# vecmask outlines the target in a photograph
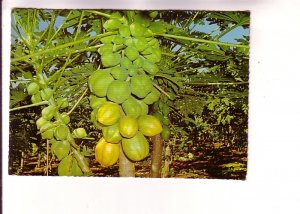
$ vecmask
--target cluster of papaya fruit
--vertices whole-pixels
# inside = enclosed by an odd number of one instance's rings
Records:
[[[51,144],[51,150],[54,155],[61,161],[58,167],[58,175],[75,175],[79,176],[83,174],[75,158],[71,154],[70,156],[71,146],[70,141],[75,138],[83,138],[87,136],[87,134],[84,128],[77,128],[71,133],[68,126],[70,118],[67,112],[60,112],[60,109],[64,109],[68,106],[68,102],[66,98],[57,98],[56,101],[53,97],[53,89],[50,88],[43,77],[33,79],[31,83],[27,87],[27,91],[31,98],[32,103],[37,103],[43,101],[48,101],[48,106],[43,108],[41,113],[41,117],[36,121],[36,125],[43,139],[48,139]]]
[[[140,161],[149,155],[149,143],[146,137],[157,135],[162,132],[162,123],[155,117],[148,114],[149,106],[159,100],[161,93],[154,85],[153,77],[159,70],[156,63],[160,61],[161,57],[161,52],[158,40],[154,37],[150,27],[150,21],[139,14],[132,14],[126,17],[118,13],[113,13],[103,26],[107,32],[116,32],[116,34],[102,38],[101,41],[103,44],[98,51],[101,56],[102,65],[105,68],[95,71],[90,77],[88,82],[91,93],[90,98],[90,105],[93,110],[91,115],[91,119],[96,126],[102,130],[103,136],[96,145],[95,152],[96,160],[104,167],[112,165],[116,163],[121,149],[128,158],[133,161]]]

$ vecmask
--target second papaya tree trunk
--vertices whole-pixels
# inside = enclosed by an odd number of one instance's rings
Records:
[[[119,165],[119,173],[120,177],[135,177],[135,167],[134,163],[129,160],[124,153],[120,142],[120,148]]]
[[[162,161],[162,155],[164,143],[163,139],[162,139],[160,134],[158,134],[151,138],[152,144],[153,142],[153,147],[151,161],[151,172],[150,177],[155,178],[159,178],[161,177]]]

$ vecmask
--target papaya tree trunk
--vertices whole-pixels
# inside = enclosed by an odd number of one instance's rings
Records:
[[[150,177],[155,178],[159,178],[161,177],[162,159],[163,146],[164,142],[160,134],[158,134],[151,138],[152,144],[153,142],[153,147],[151,161],[151,172]]]
[[[119,164],[119,173],[120,177],[135,177],[135,167],[134,163],[129,160],[124,153],[120,142],[120,147]]]

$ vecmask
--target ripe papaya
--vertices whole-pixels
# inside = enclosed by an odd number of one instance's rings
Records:
[[[161,94],[159,90],[157,90],[154,86],[152,90],[143,100],[143,102],[149,105],[154,103],[155,102],[159,100],[160,94]]]
[[[161,133],[162,129],[162,125],[160,121],[158,119],[151,115],[143,115],[138,118],[138,123],[140,132],[146,136],[153,136],[158,134]]]
[[[30,83],[27,87],[27,91],[29,95],[33,95],[39,92],[40,88],[38,84],[34,82]]]
[[[107,98],[112,101],[119,104],[123,103],[126,100],[130,97],[131,92],[129,82],[117,80],[114,80],[109,86],[107,92]]]
[[[56,156],[59,160],[61,160],[67,156],[69,154],[71,147],[70,143],[68,141],[64,140],[65,141],[54,141],[56,142],[52,143],[51,150]]]
[[[122,67],[117,66],[112,68],[111,68],[110,72],[113,77],[117,80],[125,81],[128,77],[128,73],[127,69],[126,69]]]
[[[103,137],[107,142],[112,143],[119,143],[119,142],[122,138],[121,134],[120,136],[119,127],[119,123],[115,123],[114,125],[108,126],[102,128]]]
[[[106,102],[106,103],[102,105],[99,109],[97,113],[97,119],[99,123],[107,126],[115,124],[119,119],[121,114],[120,111],[120,107],[118,104],[111,102]]]
[[[128,46],[127,49],[126,47],[124,52],[125,54],[128,58],[129,59],[132,61],[134,61],[139,56],[139,52],[138,52],[137,48],[136,48],[133,46]]]
[[[101,57],[102,64],[106,67],[112,67],[117,65],[120,64],[121,60],[121,55],[117,53],[108,52],[104,52],[102,56]]]
[[[64,124],[63,124],[59,125],[59,126],[55,128],[54,135],[57,140],[65,140],[67,137],[69,133],[69,128]]]
[[[134,137],[127,139],[128,138],[123,138],[122,141],[122,147],[125,154],[130,160],[135,161],[139,161],[147,157],[149,153],[149,143],[142,133],[138,132]]]
[[[159,70],[158,66],[153,62],[147,59],[145,59],[143,63],[143,68],[147,73],[151,75],[155,75]]]
[[[95,148],[95,159],[100,163],[102,167],[107,167],[112,165],[116,163],[119,157],[120,149],[120,145],[118,144],[110,143],[106,142],[104,138],[101,138],[98,142]]]
[[[56,108],[53,106],[47,106],[49,107],[45,107],[42,111],[42,117],[47,120],[51,120],[53,118],[56,111]]]
[[[134,97],[130,96],[127,100],[122,103],[122,106],[123,110],[127,116],[132,116],[130,117],[136,118],[141,115],[142,108],[138,101]]]
[[[147,75],[136,75],[131,78],[131,88],[132,94],[133,94],[140,98],[143,98],[152,91],[153,85],[151,80],[149,76]]]
[[[138,124],[136,119],[130,116],[125,116],[121,118],[119,124],[119,130],[121,135],[126,138],[131,138],[136,135],[136,134],[138,130]]]
[[[87,136],[86,130],[83,128],[79,128],[75,129],[72,133],[72,136],[75,138],[83,138]]]
[[[99,70],[95,72],[89,77],[88,85],[89,84],[90,91],[99,97],[105,97],[107,93],[107,89],[108,87],[114,79],[110,74],[108,71],[100,70]]]

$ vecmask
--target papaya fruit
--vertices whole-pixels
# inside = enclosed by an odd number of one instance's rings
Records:
[[[121,64],[120,62],[121,66],[122,67],[127,69],[132,66],[132,63],[130,59],[126,57],[123,57],[121,60]]]
[[[112,67],[117,65],[120,64],[121,60],[121,55],[117,53],[108,52],[104,52],[102,56],[101,57],[102,64],[106,67]]]
[[[134,46],[134,41],[132,37],[128,37],[124,38],[123,42],[124,40],[124,45],[128,46],[126,47],[130,47]]]
[[[152,18],[156,18],[157,14],[158,16],[158,11],[149,11],[149,16]]]
[[[146,104],[141,100],[137,100],[137,101],[139,104],[141,108],[141,112],[140,115],[147,115],[149,111],[149,108],[147,104]]]
[[[146,38],[144,37],[137,37],[139,38],[135,38],[133,41],[135,45],[135,46],[139,52],[141,52],[145,50],[148,46],[148,42]]]
[[[114,37],[115,39],[115,35],[109,35],[111,36],[106,36],[101,38],[100,40],[101,42],[102,43],[106,45],[107,44],[112,44],[113,42]]]
[[[129,82],[117,80],[114,80],[109,86],[107,92],[107,98],[112,101],[119,104],[123,103],[126,100],[130,97],[131,92]]]
[[[143,63],[143,68],[147,73],[151,75],[155,75],[159,70],[158,66],[153,62],[147,59],[145,59]]]
[[[143,26],[144,27],[148,27],[150,24],[150,20],[146,18],[140,14],[137,14],[133,17],[134,23],[137,23]]]
[[[127,56],[129,60],[134,61],[139,56],[139,52],[138,52],[137,48],[136,48],[133,46],[128,46],[127,49],[126,47],[124,52],[126,56]]]
[[[131,77],[137,75],[138,74],[138,70],[137,66],[132,65],[132,67],[131,65],[128,69],[128,73]]]
[[[112,70],[110,72],[113,77],[117,80],[125,81],[128,77],[128,73],[127,69],[126,69],[122,67],[117,66],[110,69]]]
[[[53,125],[52,123],[48,121],[48,122],[43,125],[40,129],[41,135],[43,139],[52,139],[54,134],[54,130]]]
[[[133,65],[137,67],[138,68],[142,68],[143,64],[143,60],[142,57],[138,57],[137,59],[133,61]]]
[[[131,34],[130,29],[128,25],[121,25],[119,29],[119,34],[124,37],[129,37]]]
[[[143,36],[145,31],[146,31],[146,29],[142,24],[138,23],[135,23],[135,22],[131,24],[130,27],[130,31],[132,36],[135,37],[141,37]]]
[[[150,60],[150,61],[155,63],[160,61],[161,59],[161,53],[160,49],[158,49],[152,48],[152,53],[144,56],[146,59]]]
[[[56,108],[53,106],[47,106],[49,107],[45,107],[42,111],[42,117],[47,120],[49,121],[50,120],[53,118],[56,111]]]
[[[36,121],[36,125],[38,129],[39,129],[49,121],[45,119],[46,118],[41,117]]]
[[[64,124],[63,124],[59,125],[59,126],[55,128],[54,135],[57,140],[65,140],[67,137],[69,133],[69,128]]]
[[[149,154],[149,143],[142,133],[138,132],[137,133],[134,137],[127,139],[128,138],[123,138],[122,141],[122,146],[124,153],[130,160],[134,161],[138,161],[142,160],[148,156]]]
[[[118,104],[111,102],[106,102],[106,103],[102,105],[99,109],[97,113],[97,119],[99,123],[107,126],[115,124],[119,119],[121,114],[120,111],[120,107]]]
[[[34,95],[38,93],[40,89],[40,87],[37,83],[33,82],[31,83],[27,86],[27,91],[29,95]]]
[[[115,36],[112,41],[113,43],[114,44],[119,45],[123,44],[123,37],[119,35],[115,35]]]
[[[99,97],[105,97],[107,93],[107,89],[108,87],[114,79],[110,74],[108,71],[99,70],[95,72],[90,76],[88,81],[89,87],[92,93],[93,93]]]
[[[161,133],[162,129],[162,125],[160,121],[158,119],[151,115],[143,115],[138,118],[138,122],[139,130],[143,135],[148,136],[154,136],[160,133]]]
[[[35,94],[33,96],[32,94],[31,101],[33,104],[37,103],[42,102],[41,94],[40,91]]]
[[[86,130],[83,128],[78,128],[74,130],[73,129],[72,136],[75,138],[83,138],[87,136]]]
[[[69,103],[68,105],[68,101],[67,98],[63,98],[61,97],[56,100],[57,106],[61,108],[65,108],[68,107]]]
[[[136,134],[138,131],[138,124],[136,119],[130,116],[125,116],[121,118],[119,124],[119,130],[121,135],[126,138],[131,138],[136,135]]]
[[[138,101],[134,97],[130,96],[127,100],[122,103],[122,107],[124,112],[127,116],[132,116],[130,117],[136,118],[141,115],[142,108]]]
[[[67,156],[68,156],[69,152],[70,152],[71,146],[69,142],[65,140],[63,141],[54,141],[56,142],[52,143],[51,150],[56,156],[59,160],[61,160]]]
[[[149,76],[147,75],[136,75],[131,78],[131,88],[132,94],[136,95],[137,97],[142,98],[146,97],[152,90],[153,89],[153,85],[151,80]]]
[[[103,105],[106,101],[107,103],[107,101],[106,97],[100,97],[100,98],[91,94],[89,98],[91,108],[94,109],[99,109],[99,107]]]
[[[44,88],[46,89],[41,90],[41,96],[42,100],[47,101],[45,100],[49,100],[52,96],[53,94],[53,90],[49,88]]]
[[[103,27],[108,31],[118,30],[119,28],[119,26],[120,28],[122,24],[120,20],[115,18],[111,19],[108,19],[108,20],[104,22]]]
[[[117,123],[113,124],[115,125],[107,126],[102,128],[103,137],[107,142],[112,143],[119,143],[119,142],[122,138],[121,134],[120,136],[119,128],[119,124]]]
[[[111,44],[105,44],[99,48],[98,51],[99,54],[102,55],[106,52],[111,53],[113,52],[113,46],[115,45]]]
[[[100,163],[102,167],[106,167],[110,166],[114,164],[118,161],[120,150],[120,146],[119,144],[109,143],[103,138],[101,138],[98,142],[95,148],[95,159]]]
[[[61,113],[61,119],[64,124],[69,124],[70,120],[70,118],[68,114],[66,113],[68,112],[65,112]]]
[[[159,90],[157,90],[154,86],[152,90],[143,100],[143,102],[149,105],[154,103],[154,102],[158,101],[161,94]]]

